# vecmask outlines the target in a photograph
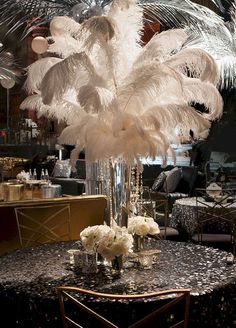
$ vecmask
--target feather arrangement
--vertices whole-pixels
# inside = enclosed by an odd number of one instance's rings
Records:
[[[1,0],[0,7],[0,24],[9,28],[8,33],[12,33],[21,30],[24,26],[23,38],[39,27],[50,23],[51,35],[58,41],[49,45],[49,51],[59,54],[63,58],[84,50],[78,40],[78,33],[81,37],[81,23],[93,17],[106,16],[109,11],[109,19],[116,19],[116,24],[119,31],[119,44],[117,40],[112,46],[116,46],[115,52],[117,60],[113,69],[117,69],[116,78],[121,78],[127,72],[128,68],[133,62],[131,53],[138,51],[137,45],[140,38],[140,32],[144,23],[149,24],[154,21],[158,21],[167,28],[180,27],[180,31],[187,26],[191,36],[183,46],[204,49],[212,55],[220,68],[220,79],[217,86],[221,89],[233,88],[236,81],[235,12],[236,0],[224,0],[222,5],[222,0],[211,0],[207,1],[217,10],[213,10],[189,0],[138,0],[138,6],[127,5],[125,0],[115,5],[116,0],[79,0],[45,0],[41,1],[35,0]],[[224,22],[226,4],[231,6],[229,14],[231,18],[229,22]],[[159,50],[156,54],[156,58],[163,56],[162,46],[158,45]],[[120,57],[126,52],[126,57],[123,62]],[[158,48],[150,44],[151,49]],[[137,34],[135,38],[130,32]],[[103,55],[98,60],[103,60]],[[91,43],[88,37],[87,42]],[[96,52],[96,47],[92,50]],[[172,40],[174,39],[175,31]]]
[[[87,161],[122,158],[129,163],[138,163],[141,157],[153,157],[161,155],[165,161],[173,143],[179,143],[180,139],[189,137],[190,128],[196,137],[206,137],[212,121],[221,117],[223,106],[222,98],[216,87],[220,75],[215,61],[209,53],[198,47],[187,48],[186,44],[189,39],[189,30],[181,27],[157,34],[146,45],[142,45],[141,39],[146,2],[139,3],[135,0],[114,0],[101,15],[88,16],[86,20],[77,19],[72,23],[66,17],[64,26],[62,16],[55,32],[55,24],[51,24],[51,38],[53,42],[49,50],[49,56],[35,62],[28,70],[27,89],[36,93],[25,99],[20,108],[35,108],[39,113],[53,116],[66,121],[67,125],[59,138],[59,143],[76,145],[71,157],[76,159],[78,152],[85,148]],[[193,12],[195,6],[188,1],[181,1],[182,9],[179,1],[164,1],[157,1],[163,8],[175,4],[182,13],[188,8],[188,13]],[[195,17],[201,14],[208,15],[208,10],[197,7]],[[194,106],[198,102],[206,109],[202,112],[197,111]],[[53,57],[55,49],[62,58]],[[212,24],[217,22],[214,15],[210,18]],[[66,42],[63,48],[63,38]],[[149,6],[155,6],[154,2]]]

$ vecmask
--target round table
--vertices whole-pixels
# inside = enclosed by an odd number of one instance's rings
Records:
[[[206,201],[202,198],[198,197],[199,201],[197,202],[197,197],[191,197],[187,198],[184,198],[176,200],[173,206],[172,213],[170,220],[170,226],[177,229],[181,234],[186,235],[190,238],[196,231],[197,225],[197,206],[202,208],[207,207],[212,207],[216,213],[222,211],[223,208],[227,214],[230,210],[236,220],[236,202],[231,204],[227,204],[227,206],[223,205],[216,205],[215,203]],[[224,222],[220,222],[222,223],[217,224],[217,230],[221,229],[221,233],[228,233],[228,227]],[[214,232],[214,226],[212,230]]]
[[[111,293],[140,293],[166,289],[181,288],[191,288],[190,328],[218,328],[232,328],[236,317],[236,264],[228,265],[225,259],[229,253],[208,247],[186,243],[163,240],[157,241],[152,240],[148,243],[148,247],[161,249],[159,263],[154,264],[152,269],[142,270],[131,265],[127,265],[120,276],[113,276],[109,268],[103,266],[98,273],[86,274],[75,272],[69,262],[69,249],[75,248],[75,242],[61,242],[23,249],[12,252],[0,257],[0,293],[1,323],[5,323],[4,327],[56,328],[61,327],[59,307],[56,291],[56,287],[62,285],[75,285],[86,288]],[[10,311],[10,316],[6,313]]]

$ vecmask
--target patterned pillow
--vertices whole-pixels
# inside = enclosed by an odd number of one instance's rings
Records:
[[[162,188],[167,177],[166,173],[163,170],[157,177],[154,182],[151,189],[153,190],[151,191],[158,191],[162,189],[160,188]]]
[[[166,178],[164,183],[163,188],[164,191],[169,193],[170,192],[174,192],[176,189],[181,179],[182,175],[182,169],[177,167],[174,167],[173,169],[168,172]]]

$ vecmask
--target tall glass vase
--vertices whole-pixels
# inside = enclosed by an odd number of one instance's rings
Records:
[[[122,161],[110,161],[109,167],[110,169],[110,208],[111,224],[115,223],[120,226],[126,226],[127,228],[128,223],[128,219],[130,211],[130,204],[131,182],[131,166],[127,164]]]
[[[128,226],[128,219],[130,211],[131,179],[131,165],[127,164],[122,160],[116,159],[118,160],[108,160],[93,162],[95,163],[86,161],[86,194],[90,195],[93,194],[103,194],[107,196],[108,202],[108,212],[105,220],[108,225],[112,226],[113,224],[117,224],[119,226]]]

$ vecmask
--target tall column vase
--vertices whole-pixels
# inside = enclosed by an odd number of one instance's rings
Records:
[[[127,228],[128,223],[128,219],[130,210],[130,206],[131,172],[131,166],[127,164],[120,160],[121,161],[110,161],[109,165],[110,169],[110,213],[111,225],[115,223],[119,226],[126,226]]]

